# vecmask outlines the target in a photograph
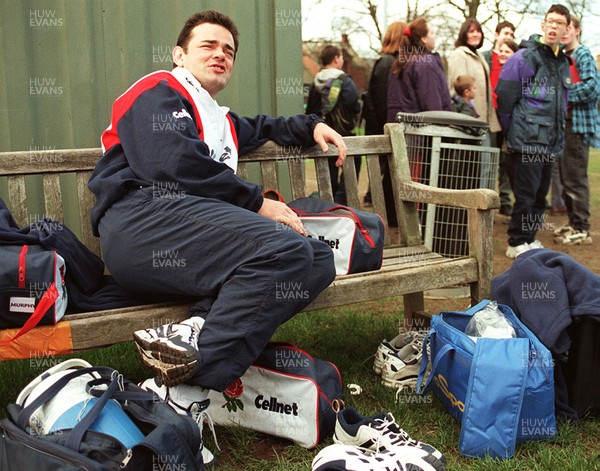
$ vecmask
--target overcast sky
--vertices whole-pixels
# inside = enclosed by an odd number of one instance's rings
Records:
[[[302,33],[304,40],[315,39],[339,40],[337,33],[332,33],[332,23],[335,23],[336,14],[354,17],[366,27],[375,31],[371,18],[351,13],[351,9],[358,10],[365,0],[311,0],[302,0],[302,16],[303,20]],[[383,27],[394,21],[402,20],[406,10],[406,0],[373,0],[378,6],[378,14],[380,23]],[[522,19],[519,15],[508,15],[506,19],[516,24],[521,20],[517,28],[516,35],[519,40],[526,38],[535,33],[541,33],[541,16],[533,13],[530,18]],[[590,47],[594,56],[600,53],[600,35],[596,33],[600,28],[600,17],[596,16],[592,18],[583,18],[583,43]],[[376,54],[369,50],[366,37],[362,37],[357,34],[350,36],[350,41],[354,49],[367,56]],[[600,13],[600,0],[591,0],[587,2],[591,11]],[[455,38],[439,38],[438,40],[453,43]],[[483,45],[483,50],[491,48],[491,42]],[[420,0],[420,5],[426,5],[429,0]],[[486,40],[493,36],[487,33]],[[547,1],[549,6],[554,1]]]

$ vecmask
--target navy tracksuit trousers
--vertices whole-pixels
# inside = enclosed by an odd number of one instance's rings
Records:
[[[192,296],[198,300],[189,314],[202,316],[206,320],[198,341],[202,362],[199,372],[189,383],[221,391],[242,375],[262,351],[277,327],[308,305],[335,277],[333,253],[327,244],[301,235],[284,225],[242,208],[218,200],[173,192],[154,193],[152,187],[132,191],[110,208],[100,221],[99,229],[104,261],[118,283],[129,289],[141,292]]]
[[[506,161],[511,185],[515,200],[508,228],[508,245],[513,246],[534,242],[538,230],[543,227],[545,221],[546,197],[550,187],[552,166],[557,157],[542,155],[533,155],[513,153],[508,156]]]

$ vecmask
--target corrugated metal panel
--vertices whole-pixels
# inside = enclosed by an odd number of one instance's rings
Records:
[[[212,8],[231,15],[240,30],[240,49],[233,78],[228,88],[219,97],[219,102],[244,115],[263,113],[289,115],[302,112],[302,92],[295,84],[301,82],[301,0],[0,0],[0,38],[6,47],[0,49],[0,151],[46,149],[99,146],[99,136],[108,124],[113,101],[136,80],[151,71],[171,68],[170,52],[186,19],[194,12]],[[30,213],[41,216],[41,201],[29,201]],[[75,192],[73,182],[67,179],[62,182],[66,194]],[[36,187],[40,183],[34,178],[28,185]],[[6,187],[0,184],[0,196],[5,195]],[[68,200],[64,211],[70,212]]]

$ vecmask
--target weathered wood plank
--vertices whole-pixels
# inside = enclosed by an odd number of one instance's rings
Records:
[[[247,163],[243,162],[238,162],[238,167],[236,173],[241,179],[248,181]]]
[[[348,156],[345,160],[343,166],[342,178],[344,179],[346,199],[349,207],[360,208],[361,204],[359,198],[357,176],[355,164],[355,159],[359,159],[363,156]]]
[[[45,216],[58,221],[64,221],[64,214],[62,200],[62,193],[60,183],[60,174],[48,173],[43,175],[42,179],[44,192]]]
[[[265,190],[275,190],[279,189],[277,174],[276,161],[262,161],[260,164],[262,180],[263,188]]]
[[[35,151],[5,152],[1,153],[0,166],[0,175],[22,175],[73,172],[79,170],[93,170],[98,159],[102,156],[102,152],[100,148],[90,148],[88,149],[74,149]]]
[[[91,175],[92,171],[82,171],[80,172],[76,172],[76,182],[79,199],[79,218],[81,226],[82,238],[82,242],[96,255],[101,256],[100,249],[100,243],[99,239],[93,235],[90,218],[90,213],[92,208],[95,203],[95,197],[87,187],[87,183]]]
[[[21,175],[17,176],[9,176],[7,184],[9,195],[9,208],[15,220],[19,226],[23,226],[29,223],[28,217],[26,189],[25,177]]]
[[[380,215],[382,217],[387,228],[389,228],[388,217],[384,197],[382,177],[379,155],[374,155],[370,156],[367,156],[366,160],[369,183],[369,190],[370,190],[373,207],[373,212]],[[390,244],[390,231],[386,230],[384,242],[386,246]]]
[[[329,171],[328,160],[323,158],[318,158],[320,159],[315,159],[315,166],[318,189],[320,195],[320,199],[333,202],[333,196],[330,173]]]
[[[292,200],[305,196],[306,196],[305,183],[305,159],[295,159],[288,162],[290,179],[291,182]]]

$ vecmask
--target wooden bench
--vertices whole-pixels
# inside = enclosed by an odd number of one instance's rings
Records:
[[[344,167],[344,176],[349,206],[360,207],[357,179],[352,156],[365,156],[374,211],[380,214],[387,223],[381,178],[379,155],[388,155],[396,203],[398,234],[387,231],[383,267],[377,271],[338,277],[306,310],[321,309],[403,295],[405,324],[411,326],[417,317],[424,314],[424,291],[459,285],[469,285],[472,302],[488,297],[492,272],[492,247],[493,209],[500,207],[498,195],[490,190],[452,190],[435,188],[412,182],[402,124],[386,125],[385,135],[344,138],[349,151]],[[77,198],[82,241],[96,254],[100,254],[99,240],[92,235],[88,216],[95,199],[87,188],[87,182],[96,162],[101,156],[101,149],[75,149],[38,152],[0,152],[0,176],[7,176],[9,199],[7,204],[18,223],[32,222],[27,209],[28,189],[26,175],[42,175],[45,215],[61,221],[68,198],[71,208]],[[54,327],[39,327],[14,342],[26,358],[36,349],[42,351],[45,356],[109,345],[131,340],[132,331],[186,318],[189,304],[162,304],[139,306],[119,309],[71,314]],[[320,198],[332,201],[332,195],[327,158],[338,153],[334,146],[327,155],[317,147],[304,148],[282,147],[270,142],[250,154],[240,157],[239,175],[245,178],[259,173],[265,189],[281,189],[293,198],[306,196],[305,173],[314,168],[306,162],[313,161]],[[421,241],[416,202],[467,208],[468,218],[469,255],[461,258],[446,258],[427,249]],[[62,174],[75,174],[76,195],[61,192]],[[39,338],[51,339],[58,328],[71,339],[56,346]],[[7,347],[0,347],[0,359],[20,354],[10,354]],[[6,338],[12,331],[4,330],[0,335]]]

